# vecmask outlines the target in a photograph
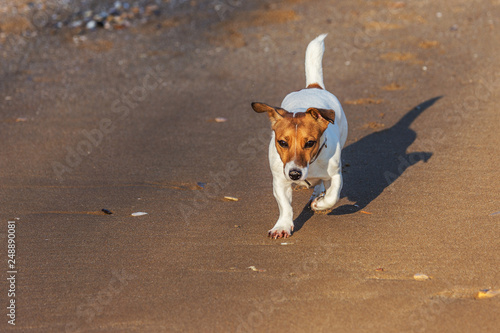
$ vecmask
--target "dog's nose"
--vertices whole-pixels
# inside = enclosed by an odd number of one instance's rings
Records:
[[[289,177],[293,180],[297,180],[301,178],[302,174],[303,173],[299,170],[293,169],[289,171]]]

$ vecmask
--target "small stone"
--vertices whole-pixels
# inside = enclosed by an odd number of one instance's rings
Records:
[[[121,11],[115,8],[111,8],[108,12],[109,12],[109,16],[118,16],[122,15]],[[108,18],[109,20],[109,17]]]
[[[148,16],[152,14],[159,15],[159,7],[156,5],[147,5],[145,9],[145,15]]]
[[[88,30],[92,30],[95,29],[97,25],[96,21],[92,20],[88,22],[87,21],[86,27]]]
[[[72,28],[76,28],[82,26],[83,22],[84,21],[78,20],[76,21],[74,21],[69,24],[69,27]]]
[[[146,215],[149,213],[143,212],[135,212],[131,214],[131,215],[135,217],[140,216]]]
[[[97,22],[103,22],[108,16],[109,15],[105,12],[101,12],[101,13],[94,15],[93,19]]]
[[[91,16],[92,18],[93,12],[90,10],[88,10],[84,12],[83,15],[84,19],[89,19]]]

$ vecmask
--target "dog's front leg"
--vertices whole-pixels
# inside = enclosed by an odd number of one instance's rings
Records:
[[[275,239],[280,238],[286,238],[290,236],[293,230],[293,210],[291,205],[292,199],[292,188],[290,182],[278,179],[273,179],[273,192],[278,204],[279,208],[280,215],[278,220],[274,227],[268,232],[269,236]]]
[[[311,208],[315,211],[319,211],[331,209],[338,201],[340,197],[340,193],[343,185],[343,180],[341,172],[340,171],[329,180],[324,180],[324,183],[326,191],[324,196],[317,197],[311,204]]]

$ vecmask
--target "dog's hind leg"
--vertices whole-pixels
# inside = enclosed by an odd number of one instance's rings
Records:
[[[309,200],[309,204],[310,203],[315,199],[320,196],[324,191],[325,193],[325,189],[323,181],[320,181],[320,183],[314,187],[313,193],[312,194]]]
[[[343,185],[343,180],[341,171],[333,176],[330,180],[324,180],[324,184],[326,189],[325,196],[320,196],[313,200],[311,204],[311,208],[315,211],[319,211],[331,209],[338,201],[340,197],[340,193]]]

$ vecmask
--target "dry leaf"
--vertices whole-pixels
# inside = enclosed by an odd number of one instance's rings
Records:
[[[343,103],[346,104],[353,105],[372,104],[380,104],[384,101],[382,99],[364,98],[359,98],[361,99],[353,100],[348,100]]]
[[[421,64],[424,62],[416,58],[415,54],[407,52],[406,53],[396,52],[390,52],[380,56],[381,59],[391,61],[395,61],[408,62],[414,64]]]
[[[252,270],[252,271],[259,272],[264,272],[266,271],[262,269],[258,269],[254,266],[249,266],[248,268]]]
[[[395,91],[404,89],[404,86],[401,85],[394,82],[392,82],[392,83],[381,88],[384,90],[389,91]]]
[[[430,277],[422,273],[418,273],[414,274],[414,279],[418,281],[425,281],[430,279]]]
[[[419,47],[423,49],[427,49],[435,47],[439,45],[439,42],[437,41],[423,41],[419,43]]]
[[[491,298],[500,295],[500,290],[484,289],[486,290],[482,290],[475,294],[474,297],[476,299],[482,299]]]

